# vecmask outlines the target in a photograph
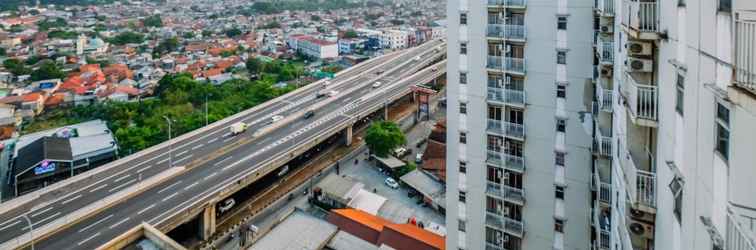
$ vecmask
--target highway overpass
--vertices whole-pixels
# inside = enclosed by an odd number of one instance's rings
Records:
[[[431,80],[443,74],[443,69],[418,71],[444,55],[443,41],[432,41],[419,47],[386,55],[358,65],[338,74],[325,88],[340,92],[334,97],[317,98],[316,93],[324,89],[322,82],[312,84],[224,120],[105,166],[0,206],[0,250],[27,246],[35,237],[34,249],[93,249],[145,220],[165,232],[199,215],[202,217],[203,238],[213,234],[217,203],[334,134],[341,133],[351,136],[351,126],[360,119],[384,107],[389,102],[410,93],[409,86]],[[247,122],[250,126],[246,133],[236,136],[230,135],[228,125],[238,121]],[[307,119],[301,117],[305,111],[313,108],[317,110],[314,117]],[[284,120],[270,124],[271,117],[278,114],[286,116]],[[375,80],[384,83],[379,89],[370,87]],[[30,235],[26,217],[33,224],[34,230]]]

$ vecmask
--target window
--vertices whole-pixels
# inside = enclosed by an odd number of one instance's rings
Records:
[[[465,144],[466,144],[466,133],[464,132],[460,132],[460,143]]]
[[[560,85],[558,85],[557,88],[557,97],[560,98],[566,98],[566,86]]]
[[[555,231],[562,233],[564,232],[564,221],[560,219],[555,219],[554,228]]]
[[[460,13],[460,24],[465,25],[467,24],[467,13]]]
[[[717,110],[716,133],[716,145],[715,151],[719,153],[723,158],[724,160],[728,160],[729,154],[729,137],[730,133],[729,128],[729,109],[723,105],[717,102]]]
[[[467,74],[464,72],[460,72],[459,80],[460,84],[466,84],[467,82]]]
[[[678,114],[683,115],[684,101],[684,78],[683,76],[678,74],[677,76],[676,91],[676,104],[675,108]]]
[[[465,55],[467,52],[467,44],[466,42],[462,42],[461,44],[460,42],[460,54],[461,54]]]
[[[462,114],[466,114],[467,108],[466,103],[462,102],[460,102],[460,113]]]
[[[460,191],[459,194],[459,201],[463,203],[467,202],[466,201],[466,192]]]
[[[566,30],[567,28],[567,17],[558,17],[557,28],[560,30]]]
[[[458,220],[458,230],[462,232],[466,232],[466,225],[465,221],[461,220]]]
[[[557,166],[561,166],[564,167],[565,165],[565,153],[563,152],[555,152],[555,162]]]
[[[555,192],[555,197],[558,199],[564,200],[564,187],[558,186],[557,185]]]
[[[668,186],[674,198],[673,208],[673,212],[679,224],[681,222],[681,218],[682,202],[684,182],[679,176],[675,176]]]
[[[556,128],[557,132],[565,132],[566,130],[566,121],[564,120],[557,120]]]
[[[466,163],[461,161],[459,163],[459,172],[462,173],[466,173]]]
[[[557,64],[562,64],[562,65],[566,64],[566,52],[564,51],[558,51],[557,54]]]
[[[719,0],[718,9],[718,11],[725,12],[730,12],[732,9],[732,0]]]

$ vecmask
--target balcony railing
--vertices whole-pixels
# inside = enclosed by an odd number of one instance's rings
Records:
[[[603,15],[606,16],[610,16],[614,15],[614,0],[597,0],[593,3],[597,6],[594,7]]]
[[[489,86],[488,89],[488,100],[492,101],[497,102],[519,106],[524,105],[525,101],[525,95],[523,90],[510,89],[500,88]]]
[[[523,222],[512,219],[505,216],[494,213],[487,211],[486,214],[486,224],[493,228],[501,230],[506,232],[512,235],[522,238],[524,234],[524,227]]]
[[[524,8],[526,5],[527,1],[525,0],[487,0],[488,4],[489,5],[500,6],[515,7]]]
[[[612,195],[611,184],[603,182],[600,182],[599,195],[599,201],[600,201],[607,204],[611,204],[612,199]]]
[[[756,250],[756,242],[749,236],[749,232],[744,229],[734,217],[730,210],[729,212],[728,210],[726,224],[727,222],[725,246],[725,249],[732,250]]]
[[[496,56],[488,55],[487,66],[490,69],[510,71],[509,72],[524,74],[525,72],[525,61],[523,58],[519,58]]]
[[[487,163],[492,165],[514,171],[519,173],[523,173],[525,169],[525,162],[524,157],[511,155],[507,153],[494,151],[495,150],[487,150]]]
[[[608,112],[612,112],[613,110],[613,94],[611,89],[604,89],[604,88],[601,83],[597,83],[596,94],[598,100],[599,108],[603,111]]]
[[[503,184],[499,184],[488,181],[486,191],[489,195],[520,205],[524,205],[525,199],[524,192],[522,189],[509,186]]]
[[[611,237],[611,232],[608,230],[601,229],[599,233],[599,245],[600,249],[610,249],[611,247],[610,241]]]
[[[659,13],[658,2],[654,1],[647,2],[643,2],[628,0],[623,0],[623,14],[622,23],[630,28],[640,32],[659,32]]]
[[[756,93],[756,44],[753,42],[756,41],[756,20],[741,20],[740,15],[744,15],[746,13],[738,13],[738,18],[735,22],[735,78],[736,84],[753,92]]]
[[[614,43],[612,40],[604,38],[599,38],[598,41],[598,46],[599,58],[602,64],[613,64],[614,60],[613,53]]]
[[[658,91],[656,86],[652,85],[637,83],[633,77],[626,74],[622,89],[627,100],[627,104],[633,116],[637,118],[655,121],[657,120],[657,111]]]
[[[633,205],[637,207],[639,205],[654,209],[656,208],[656,175],[653,170],[654,164],[653,158],[648,150],[646,153],[649,159],[646,168],[639,168],[639,163],[636,163],[634,156],[622,146],[620,159],[626,178],[626,185]]]
[[[506,39],[521,40],[525,40],[526,36],[525,25],[505,24],[488,24],[487,31],[487,36],[492,37]]]

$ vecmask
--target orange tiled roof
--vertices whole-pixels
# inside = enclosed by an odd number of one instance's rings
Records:
[[[23,96],[23,98],[24,102],[28,102],[37,101],[42,97],[41,93],[37,92],[32,93],[28,94],[27,94]]]
[[[377,231],[382,231],[384,226],[391,223],[387,220],[362,211],[360,210],[347,208],[345,209],[334,209],[330,211],[343,216]]]

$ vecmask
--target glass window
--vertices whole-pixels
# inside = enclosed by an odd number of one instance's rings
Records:
[[[459,78],[460,84],[466,84],[467,82],[467,74],[464,72],[460,72],[460,74]]]
[[[567,17],[558,17],[558,19],[557,26],[559,30],[566,30],[567,28]]]
[[[462,173],[466,173],[466,163],[461,161],[459,163],[459,172]]]
[[[556,129],[559,132],[565,132],[566,130],[566,121],[564,120],[557,120]]]
[[[561,152],[555,152],[555,162],[557,166],[565,166],[565,153]]]
[[[564,200],[564,187],[558,186],[557,185],[555,192],[555,197],[558,199]]]
[[[729,113],[729,109],[720,103],[717,103],[717,118],[725,125],[729,125],[729,119],[730,121]]]
[[[460,102],[460,113],[462,114],[466,114],[467,108],[466,103],[462,102]]]
[[[673,212],[679,224],[681,221],[682,200],[683,194],[683,187],[684,183],[681,178],[676,176],[668,185],[673,196],[674,197]]]
[[[558,51],[557,54],[557,64],[562,64],[562,65],[566,64],[566,52],[564,51]]]
[[[560,219],[555,219],[554,228],[555,231],[562,233],[564,232],[564,221]]]
[[[719,0],[718,11],[725,12],[730,12],[732,9],[732,1],[730,0]]]
[[[726,160],[728,159],[729,145],[729,132],[728,128],[727,128],[720,123],[717,123],[717,133],[716,148],[715,150]]]
[[[676,88],[677,86],[676,93],[676,105],[675,107],[678,114],[683,115],[684,101],[684,78],[683,76],[678,74],[677,77],[677,81]]]
[[[460,13],[460,24],[465,25],[467,24],[467,13]]]
[[[459,201],[463,203],[467,202],[466,201],[466,192],[460,191],[459,194]]]
[[[461,44],[460,42],[460,54],[461,54],[465,55],[467,52],[467,44],[466,42],[462,42]]]
[[[566,98],[566,86],[560,85],[558,85],[557,88],[557,97],[560,98]]]
[[[466,144],[466,133],[464,132],[460,132],[460,143],[465,144]]]

